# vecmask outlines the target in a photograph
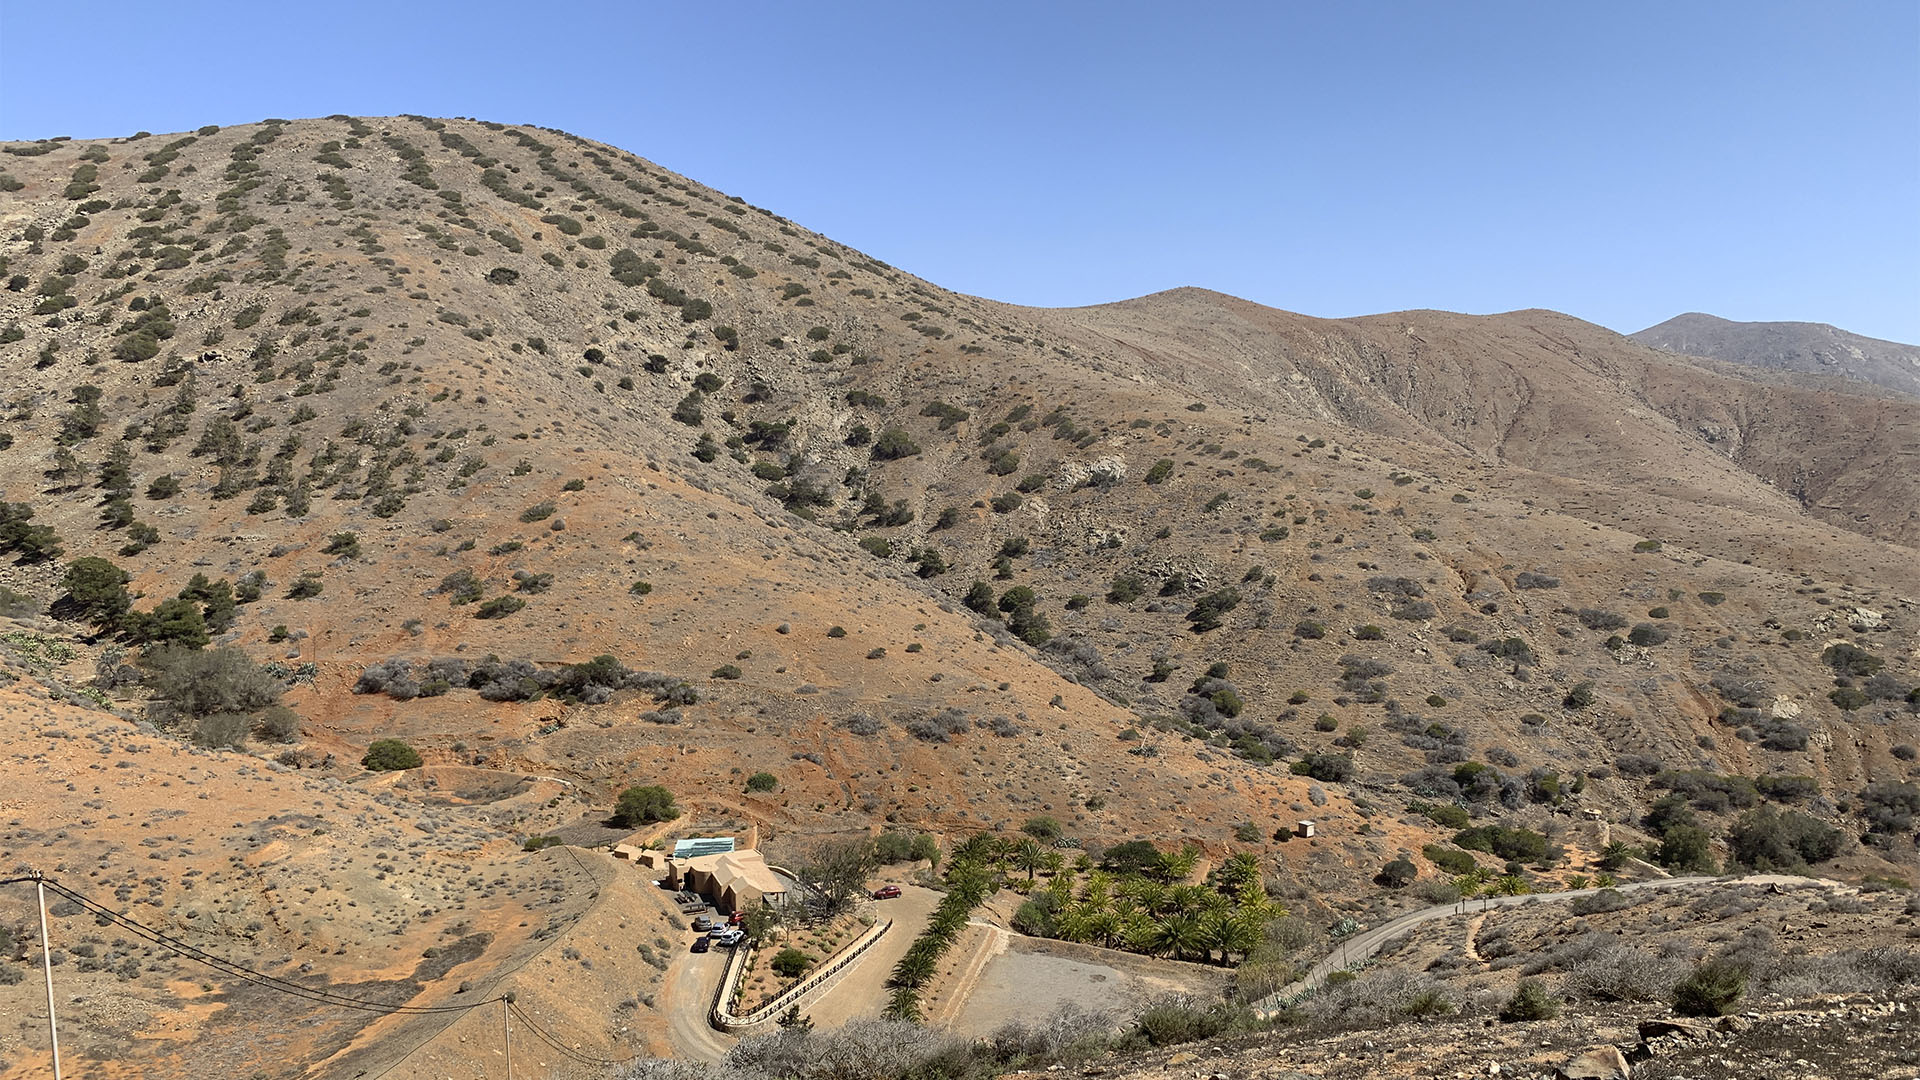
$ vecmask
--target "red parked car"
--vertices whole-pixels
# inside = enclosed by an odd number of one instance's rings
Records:
[[[901,887],[889,884],[871,893],[874,900],[881,900],[897,898],[902,895]]]

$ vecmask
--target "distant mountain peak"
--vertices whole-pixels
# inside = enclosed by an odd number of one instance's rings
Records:
[[[1705,313],[1689,312],[1630,335],[1633,340],[1669,351],[1774,370],[1849,378],[1920,397],[1920,347],[1862,336],[1825,323],[1784,321],[1738,322]]]

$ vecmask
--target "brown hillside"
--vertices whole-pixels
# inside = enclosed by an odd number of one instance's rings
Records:
[[[139,734],[152,688],[108,676],[139,636],[89,623],[61,582],[71,559],[100,556],[126,569],[143,612],[204,577],[260,590],[215,638],[273,664],[302,732],[220,760],[358,806],[403,797],[355,765],[376,738],[404,738],[439,776],[540,776],[505,815],[437,807],[435,843],[525,890],[557,873],[554,852],[519,854],[527,836],[592,824],[627,784],[667,784],[699,828],[760,829],[776,843],[890,823],[954,838],[1050,815],[1091,847],[1139,837],[1256,852],[1297,896],[1363,915],[1415,902],[1371,884],[1384,862],[1452,835],[1408,804],[1458,802],[1477,818],[1551,830],[1579,860],[1598,832],[1564,828],[1583,810],[1639,840],[1641,813],[1687,772],[1811,778],[1797,808],[1863,836],[1863,788],[1913,782],[1920,620],[1919,407],[1716,374],[1554,312],[1313,320],[1193,289],[1067,312],[1019,308],[957,295],[621,151],[558,132],[464,120],[332,117],[167,135],[3,146],[0,205],[0,496],[56,532],[62,553],[17,546],[1,563],[8,672],[94,698],[88,738],[186,750],[191,723]],[[7,862],[30,863],[51,829],[86,834],[88,890],[106,898],[155,874],[103,856],[138,844],[145,796],[110,787],[86,816],[40,777]],[[283,888],[258,943],[225,924],[202,939],[282,954],[345,947],[327,978],[401,970],[417,939],[376,954]],[[527,681],[607,653],[638,673],[602,704],[572,703]],[[1910,829],[1848,848],[1846,873],[1895,873],[1916,863]],[[246,1061],[274,1076],[337,1066],[354,1047],[318,1039]],[[501,921],[475,984],[521,957],[517,909],[461,896]],[[369,666],[411,663],[411,676],[444,694],[354,693]],[[1822,650],[1855,644],[1883,666],[1839,686]],[[43,722],[5,703],[9,751],[32,762]],[[407,919],[420,901],[375,890],[355,898],[373,921]],[[637,1013],[627,1032],[593,1031],[599,1047],[654,1045],[659,1025]],[[1698,811],[1717,839],[1752,800],[1737,792]],[[483,694],[465,680],[491,658],[532,664]],[[155,1009],[181,991],[156,972],[124,984]],[[207,833],[250,828],[267,807],[237,802]],[[627,995],[594,977],[567,992],[611,1008]],[[1303,816],[1322,823],[1314,843],[1280,839]],[[422,976],[421,994],[448,994],[459,973]],[[178,930],[195,925],[171,904],[149,910]],[[773,793],[743,791],[760,770],[778,777]],[[222,890],[257,888],[235,865]]]

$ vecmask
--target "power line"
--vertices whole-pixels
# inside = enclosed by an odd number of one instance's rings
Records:
[[[559,1054],[588,1067],[607,1068],[640,1059],[641,1054],[609,1059],[571,1047],[536,1021],[517,1003],[513,994],[502,994],[478,1001],[456,1005],[434,1006],[397,1005],[348,995],[283,979],[226,959],[98,903],[52,879],[35,875],[0,879],[0,886],[31,881],[60,895],[101,920],[123,928],[178,955],[253,984],[314,1003],[386,1014],[436,1014],[463,1013],[498,1002],[521,1020],[524,1028]],[[579,856],[567,849],[577,866],[597,888],[600,883]]]
[[[252,983],[313,1002],[382,1013],[426,1014],[469,1011],[498,999],[443,1006],[413,1006],[374,1001],[294,982],[264,973],[218,956],[99,904],[51,879],[45,879],[46,887],[101,918],[120,926],[179,955]]]
[[[642,1055],[633,1054],[619,1059],[600,1058],[564,1045],[558,1038],[539,1026],[516,1002],[509,1002],[508,1007],[522,1022],[524,1026],[544,1042],[558,1052],[581,1064],[605,1068],[638,1060]]]

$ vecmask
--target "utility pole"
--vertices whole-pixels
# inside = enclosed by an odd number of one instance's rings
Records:
[[[505,1044],[505,1056],[507,1080],[512,1080],[513,1075],[511,1053],[510,1006],[515,1000],[515,994],[510,991],[502,996],[503,1039]]]
[[[55,1080],[62,1080],[62,1073],[55,1012],[55,1001],[51,976],[50,943],[44,894],[44,877],[40,871],[34,870],[31,875],[36,887],[42,943],[43,970],[46,992],[54,1074]]]

